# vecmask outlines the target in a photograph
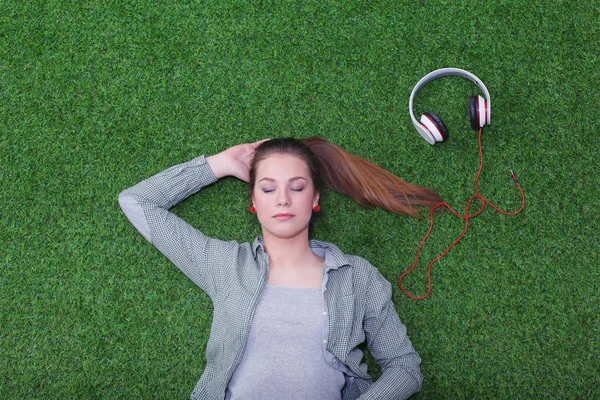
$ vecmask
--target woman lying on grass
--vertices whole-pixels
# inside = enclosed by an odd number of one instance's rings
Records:
[[[276,139],[234,146],[214,156],[200,157],[168,169],[122,192],[119,197],[121,208],[139,232],[210,296],[214,306],[213,324],[206,352],[206,367],[192,394],[192,399],[312,399],[405,399],[421,389],[420,360],[391,301],[391,284],[370,264],[360,257],[343,254],[334,244],[309,239],[309,223],[314,213],[319,211],[319,195],[325,185],[339,193],[352,197],[363,206],[378,206],[394,212],[415,215],[419,206],[431,207],[440,200],[431,190],[409,184],[381,168],[348,153],[326,140],[311,139]],[[262,227],[262,236],[249,243],[227,242],[207,237],[168,210],[192,194],[226,176],[233,176],[250,183],[252,207]],[[382,371],[380,378],[372,382],[358,346],[365,341]]]

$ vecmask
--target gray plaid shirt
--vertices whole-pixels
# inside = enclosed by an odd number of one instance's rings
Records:
[[[191,396],[192,399],[224,399],[228,382],[242,358],[257,302],[268,278],[269,261],[260,237],[252,244],[218,240],[208,237],[169,211],[169,209],[206,186],[218,180],[202,156],[185,163],[174,166],[122,192],[119,196],[119,203],[129,219],[142,235],[156,247],[211,298],[214,308],[213,321],[206,351],[206,367]],[[314,252],[325,258],[322,288],[328,318],[324,318],[323,350],[327,360],[333,367],[345,372],[346,382],[342,395],[342,399],[403,399],[420,390],[422,379],[420,371],[420,359],[412,344],[391,300],[391,284],[369,263],[360,257],[343,254],[334,244],[311,240],[310,245]],[[364,353],[357,347],[366,340],[370,351],[382,370],[382,376],[373,383],[362,360]]]

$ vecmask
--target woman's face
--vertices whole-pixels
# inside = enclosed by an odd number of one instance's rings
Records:
[[[302,234],[307,235],[309,222],[312,215],[312,208],[318,204],[319,196],[315,189],[307,164],[301,159],[295,156],[287,154],[273,154],[259,162],[256,169],[256,179],[252,196],[253,204],[256,209],[256,214],[262,226],[264,236],[271,235],[280,238],[292,238]]]

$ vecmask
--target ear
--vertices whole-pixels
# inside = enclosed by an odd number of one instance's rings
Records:
[[[320,198],[320,193],[317,191],[315,191],[315,193],[313,197],[313,206],[317,205]]]

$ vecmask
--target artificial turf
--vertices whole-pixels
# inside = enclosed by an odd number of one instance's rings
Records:
[[[213,154],[237,143],[279,136],[322,136],[410,181],[433,188],[460,212],[471,195],[478,162],[476,134],[468,128],[467,103],[476,86],[457,77],[433,81],[417,98],[417,114],[432,108],[450,128],[451,141],[431,147],[413,129],[407,110],[410,91],[419,78],[438,67],[457,67],[473,71],[487,86],[492,96],[492,125],[483,132],[485,165],[480,184],[482,193],[504,209],[517,209],[521,200],[508,171],[515,170],[528,198],[525,212],[510,218],[488,210],[472,221],[467,237],[432,269],[433,294],[423,302],[412,301],[395,286],[394,302],[423,361],[424,389],[414,398],[579,398],[600,398],[599,236],[598,125],[600,73],[600,7],[594,2],[497,1],[493,2],[441,1],[280,1],[5,1],[0,2],[0,145],[2,189],[0,193],[0,398],[187,398],[203,368],[212,310],[209,299],[136,232],[119,210],[116,198],[120,191],[161,170],[204,153]],[[362,209],[346,198],[329,192],[313,237],[336,243],[343,251],[368,258],[392,282],[413,263],[416,247],[428,228],[427,221]],[[246,242],[261,232],[257,223],[247,211],[250,196],[244,183],[226,178],[173,210],[209,235]],[[463,221],[441,212],[418,267],[404,282],[416,295],[425,293],[427,261],[443,251],[461,231]]]

